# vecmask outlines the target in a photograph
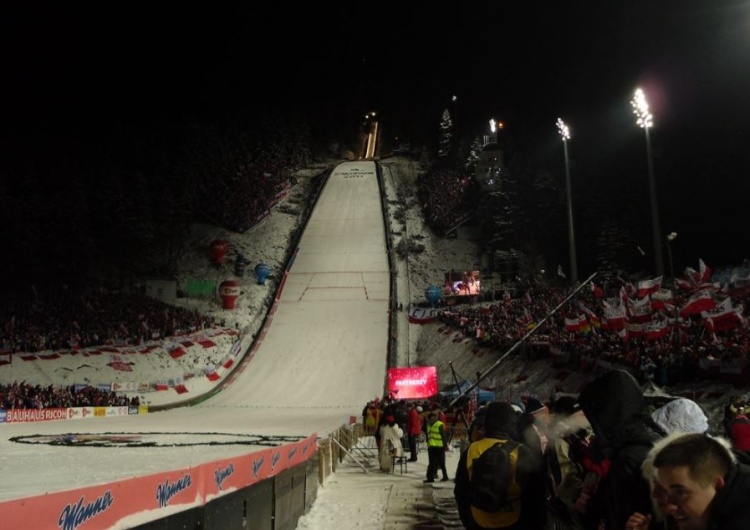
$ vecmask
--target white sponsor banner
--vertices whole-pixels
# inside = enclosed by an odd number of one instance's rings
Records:
[[[137,392],[139,385],[137,382],[112,382],[110,386],[111,391],[118,392]]]

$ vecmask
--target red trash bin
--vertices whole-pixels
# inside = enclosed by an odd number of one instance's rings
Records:
[[[241,291],[239,283],[233,280],[226,280],[219,285],[219,294],[222,299],[223,309],[234,309],[236,300],[238,297]]]

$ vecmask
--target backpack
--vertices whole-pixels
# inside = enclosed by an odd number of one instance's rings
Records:
[[[474,507],[487,512],[497,512],[502,510],[509,500],[508,495],[511,484],[515,482],[515,474],[519,443],[509,440],[505,442],[498,442],[486,450],[477,458],[473,461],[472,466],[471,478],[469,482],[469,502]]]

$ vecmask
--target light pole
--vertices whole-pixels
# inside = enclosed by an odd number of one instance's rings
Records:
[[[651,212],[655,270],[657,276],[662,276],[664,272],[663,255],[656,188],[650,139],[650,130],[653,125],[653,117],[651,113],[644,93],[642,89],[638,88],[631,103],[633,111],[637,118],[637,125],[644,129],[646,140]]]
[[[491,133],[492,133],[494,143],[497,143],[498,139],[498,130],[505,128],[503,122],[497,122],[493,119],[490,119],[489,121]]]
[[[667,247],[668,257],[670,269],[670,278],[674,278],[673,258],[671,246],[671,242],[675,240],[677,236],[677,232],[670,232],[667,236]]]
[[[567,206],[568,236],[571,283],[575,284],[578,280],[576,249],[572,202],[569,156],[568,151],[568,141],[570,138],[570,132],[569,127],[565,124],[561,118],[558,118],[556,124],[563,141],[564,149],[565,174],[566,184]]]

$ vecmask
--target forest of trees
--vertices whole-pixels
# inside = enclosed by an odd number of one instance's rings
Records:
[[[473,178],[483,143],[478,136],[468,140],[457,140],[450,111],[445,109],[440,118],[434,158],[423,155],[422,160],[426,173],[420,181],[420,193],[424,203],[435,204],[429,194],[442,194],[442,202],[453,201],[442,209],[452,214],[447,218],[441,218],[433,211],[425,211],[427,221],[437,233],[442,233],[457,219],[463,216],[471,220],[466,222],[481,230],[483,251],[490,254],[498,250],[517,253],[521,258],[522,275],[532,276],[542,269],[555,271],[560,264],[565,272],[569,265],[565,188],[562,157],[562,151],[544,156],[534,152],[518,138],[502,135],[498,140],[507,162],[496,190],[479,192],[471,187],[466,187],[463,196],[457,196],[461,183]],[[631,188],[606,189],[591,176],[579,171],[577,177],[575,195],[576,201],[575,228],[579,269],[583,275],[597,270],[629,274],[645,274],[651,263],[639,250],[650,242],[650,227],[644,201],[638,199]],[[628,200],[632,203],[626,208],[615,206]]]
[[[310,162],[315,145],[303,120],[290,121],[280,112],[266,109],[247,118],[236,115],[226,119],[155,121],[137,126],[120,124],[108,130],[71,134],[40,134],[40,130],[9,134],[10,155],[0,167],[0,199],[4,206],[0,211],[0,243],[4,256],[0,263],[4,288],[11,290],[28,282],[83,282],[91,274],[113,278],[127,278],[145,274],[173,275],[190,224],[200,218],[237,230],[249,227],[224,213],[233,195],[271,202],[257,184],[264,176],[282,179]],[[266,194],[274,192],[274,186],[268,186]]]

